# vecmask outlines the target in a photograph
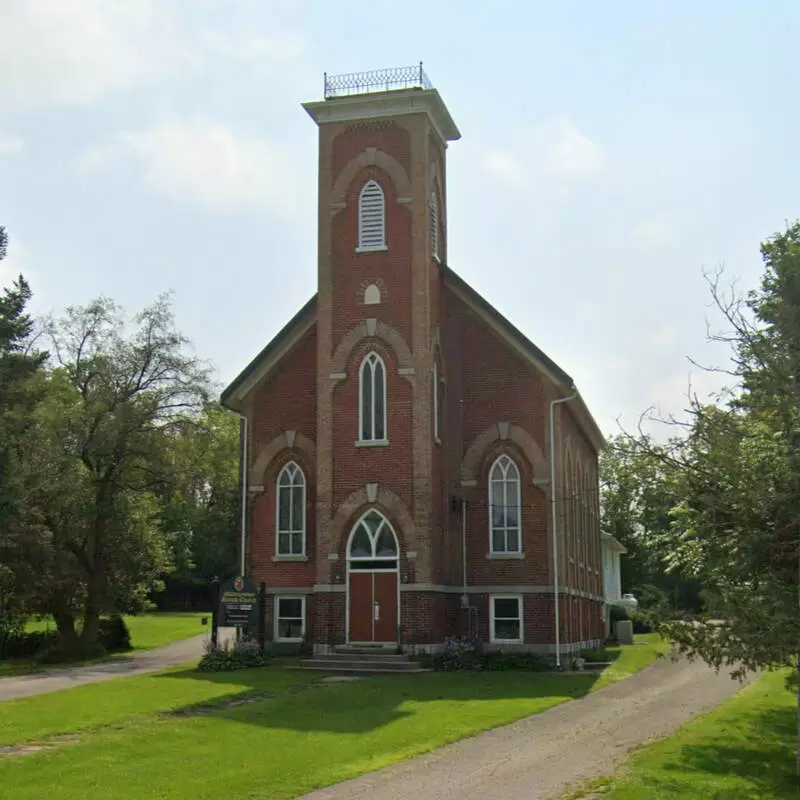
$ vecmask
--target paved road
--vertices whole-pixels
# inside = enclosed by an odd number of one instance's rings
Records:
[[[666,736],[698,714],[711,709],[738,691],[741,686],[724,671],[717,674],[703,664],[663,659],[637,675],[588,696],[509,725],[448,746],[421,757],[305,796],[307,800],[487,800],[555,800],[571,785],[614,773],[631,749],[650,740]]]
[[[209,634],[205,633],[183,641],[176,642],[154,650],[137,653],[93,665],[50,670],[40,673],[0,679],[0,702],[63,690],[82,685],[103,682],[122,677],[128,677],[155,672],[197,660],[202,656],[204,644]],[[232,629],[220,629],[221,639],[229,638],[232,634]]]

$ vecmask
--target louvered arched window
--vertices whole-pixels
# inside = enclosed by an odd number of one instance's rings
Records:
[[[508,455],[501,455],[494,463],[489,473],[490,545],[492,553],[521,553],[521,487],[519,470],[513,460]]]
[[[357,248],[359,252],[382,250],[386,250],[385,221],[385,200],[382,188],[376,181],[370,180],[362,188],[359,199],[359,243]]]
[[[278,556],[304,556],[306,548],[306,484],[304,475],[300,467],[293,461],[286,464],[279,473],[277,487],[276,551]]]
[[[360,369],[359,392],[359,437],[361,442],[378,441],[383,441],[387,440],[386,399],[386,369],[383,361],[377,353],[371,352],[364,358]]]
[[[432,256],[438,260],[440,256],[439,247],[439,210],[436,192],[431,193],[429,213],[430,219],[431,250]]]

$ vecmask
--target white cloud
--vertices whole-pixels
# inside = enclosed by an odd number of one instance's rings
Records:
[[[644,338],[646,345],[654,350],[665,351],[669,351],[673,349],[677,343],[677,332],[673,326],[666,324],[662,325],[649,331]]]
[[[190,51],[176,35],[171,15],[155,0],[25,0],[5,0],[0,5],[0,100],[8,107],[34,105],[40,103],[91,103],[110,92],[161,76],[172,68],[191,59]]]
[[[542,186],[545,182],[565,185],[594,178],[604,172],[608,163],[608,156],[602,147],[580,131],[571,121],[561,118],[546,121],[534,129],[525,149],[519,151],[488,149],[483,152],[483,165],[488,172],[506,184],[520,186],[532,183]]]
[[[204,45],[211,52],[236,60],[246,60],[250,61],[271,59],[294,60],[306,52],[307,44],[305,37],[296,32],[287,29],[275,32],[269,37],[249,32],[231,35],[218,31],[207,32],[203,38]]]
[[[286,154],[264,138],[235,132],[218,123],[207,120],[168,120],[148,130],[122,133],[108,146],[85,154],[80,163],[86,168],[99,169],[120,158],[131,158],[141,166],[144,182],[155,191],[179,202],[188,202],[213,212],[231,212],[253,207],[266,206],[277,212],[287,213],[294,209],[295,199],[290,161]]]
[[[672,224],[666,219],[658,217],[651,217],[639,221],[634,227],[631,235],[634,243],[649,250],[654,247],[663,248],[674,243],[674,233]]]
[[[607,164],[606,154],[602,147],[586,135],[578,130],[574,123],[566,119],[555,119],[545,124],[538,132],[537,150],[540,154],[540,161],[544,171],[562,179],[583,179],[592,177],[602,172]]]
[[[484,165],[487,170],[495,176],[507,183],[518,185],[522,185],[526,183],[528,179],[528,171],[526,165],[518,158],[513,154],[507,151],[489,150],[484,155]]]
[[[0,130],[0,157],[14,155],[21,151],[24,145],[23,139],[17,136],[8,134],[3,134]]]

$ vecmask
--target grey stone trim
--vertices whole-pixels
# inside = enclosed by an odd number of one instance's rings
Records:
[[[306,590],[315,593],[346,593],[346,586],[343,584],[315,584],[312,589]]]
[[[343,380],[347,377],[346,373],[342,372],[338,373],[330,373],[330,379],[336,381]]]
[[[274,587],[267,586],[265,589],[266,594],[274,596],[277,595],[301,595],[305,596],[311,594],[313,590],[309,587]]]
[[[515,553],[511,552],[507,553],[490,553],[492,552],[486,554],[486,560],[525,560],[525,552]]]
[[[309,556],[293,555],[276,555],[272,557],[272,562],[285,562],[289,563],[298,562],[309,562]]]

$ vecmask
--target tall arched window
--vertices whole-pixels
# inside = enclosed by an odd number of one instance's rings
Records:
[[[278,556],[304,556],[306,551],[306,484],[304,474],[298,465],[293,461],[286,464],[280,472],[277,480],[276,551]]]
[[[386,250],[385,223],[385,200],[382,188],[376,181],[370,180],[362,188],[359,199],[359,238],[358,251]]]
[[[520,473],[514,461],[508,455],[501,455],[492,466],[489,477],[490,545],[492,553],[521,553],[521,496]]]
[[[435,191],[431,193],[430,204],[430,218],[431,252],[434,258],[439,259],[439,212],[437,195]]]
[[[386,441],[387,437],[386,402],[386,372],[384,362],[376,352],[370,352],[364,359],[361,365],[359,387],[359,433],[360,441]]]

